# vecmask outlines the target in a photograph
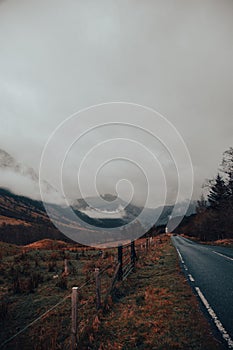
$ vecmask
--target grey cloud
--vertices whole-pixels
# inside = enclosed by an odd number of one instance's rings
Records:
[[[176,127],[186,142],[193,162],[195,178],[194,197],[198,198],[203,180],[214,175],[220,161],[222,152],[232,144],[233,80],[233,42],[232,1],[206,0],[188,1],[184,0],[154,1],[117,1],[105,0],[101,2],[56,0],[42,1],[21,1],[11,0],[0,2],[0,39],[1,43],[0,76],[1,148],[8,150],[17,159],[38,169],[41,152],[47,139],[56,126],[68,116],[80,109],[97,103],[122,100],[148,105],[165,115]],[[21,181],[12,177],[12,187],[25,188]],[[84,145],[80,153],[84,152],[94,142],[90,140],[90,145]],[[2,185],[7,180],[2,178]],[[170,185],[172,191],[172,175]]]

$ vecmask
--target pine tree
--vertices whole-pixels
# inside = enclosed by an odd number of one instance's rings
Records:
[[[226,178],[228,191],[229,199],[231,199],[231,203],[233,200],[233,147],[230,147],[229,150],[228,150],[223,153],[223,157],[221,165],[220,170],[225,176]]]
[[[203,194],[202,194],[200,198],[201,199],[197,201],[196,212],[199,213],[204,213],[206,211],[207,207],[207,202]]]
[[[233,237],[233,147],[224,152],[220,170],[222,175],[218,174],[214,179],[208,181],[209,194],[207,196],[208,203],[207,204],[203,195],[197,203],[197,215],[191,219],[189,226],[186,226],[185,229],[202,240],[212,240],[229,238]]]
[[[210,189],[210,191],[208,195],[208,200],[211,208],[216,209],[222,209],[226,202],[226,200],[229,196],[229,190],[223,178],[219,173],[218,173],[213,184],[212,185]]]

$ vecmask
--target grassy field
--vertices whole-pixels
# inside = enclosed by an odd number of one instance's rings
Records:
[[[207,245],[223,246],[224,247],[233,249],[233,239],[231,238],[225,239],[221,239],[213,241],[202,241],[195,237],[190,236],[183,234],[180,235],[182,236],[193,241],[197,243],[199,243]]]
[[[177,255],[168,235],[155,239],[148,253],[138,247],[138,259],[135,271],[124,281],[116,285],[115,291],[109,300],[107,310],[97,312],[95,308],[95,284],[93,278],[93,271],[95,267],[103,268],[109,265],[114,266],[116,255],[116,250],[112,249],[107,250],[104,258],[99,256],[100,250],[92,250],[56,244],[49,248],[47,241],[43,250],[43,243],[23,250],[17,247],[5,245],[4,253],[1,258],[0,271],[0,344],[60,301],[63,302],[6,345],[3,349],[33,349],[37,350],[70,349],[70,327],[71,301],[69,296],[72,286],[86,285],[78,292],[79,349],[107,350],[116,349],[126,350],[131,349],[162,349],[166,350],[173,349],[215,350],[222,348],[214,337],[206,320],[199,308],[198,303],[180,269]],[[102,276],[102,290],[106,289],[110,282],[114,272],[113,268],[109,267]],[[62,277],[65,257],[68,261],[69,275]]]

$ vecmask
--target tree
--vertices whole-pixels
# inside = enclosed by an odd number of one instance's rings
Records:
[[[230,147],[228,150],[223,153],[223,157],[222,162],[220,167],[220,171],[223,173],[226,178],[226,180],[228,191],[228,195],[231,203],[232,205],[233,199],[233,147]]]
[[[218,173],[211,187],[210,186],[210,191],[208,195],[208,200],[211,208],[216,209],[222,209],[225,204],[226,200],[229,196],[229,190],[222,176]]]
[[[228,150],[223,153],[223,158],[221,163],[220,170],[224,173],[229,177],[232,177],[233,173],[233,147],[230,147]]]
[[[233,238],[233,148],[231,147],[223,153],[223,157],[220,168],[221,175],[218,173],[216,177],[208,182],[204,187],[208,186],[209,192],[207,196],[208,202],[207,204],[203,194],[197,203],[196,214],[188,219],[183,224],[179,229],[179,230],[189,234],[191,236],[197,237],[201,240],[205,241],[221,239]]]
[[[207,201],[204,196],[203,193],[200,198],[201,199],[197,201],[196,212],[200,214],[205,212],[207,208]]]

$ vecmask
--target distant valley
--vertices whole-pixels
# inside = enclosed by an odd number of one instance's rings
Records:
[[[101,198],[92,197],[84,199],[76,199],[71,206],[72,210],[80,219],[78,222],[69,217],[68,209],[60,205],[54,204],[46,204],[53,216],[53,221],[59,223],[59,226],[77,230],[85,235],[90,235],[95,233],[95,228],[97,227],[107,231],[109,228],[120,227],[131,222],[140,215],[143,209],[146,214],[143,220],[139,223],[142,227],[147,224],[147,219],[152,225],[156,222],[156,226],[166,226],[172,212],[173,206],[166,206],[163,208],[142,208],[132,204],[127,204],[122,199],[109,194],[103,194]],[[69,241],[69,239],[58,230],[51,221],[47,214],[43,204],[40,200],[31,199],[26,195],[22,195],[22,188],[13,193],[11,188],[7,188],[7,184],[3,182],[0,185],[0,240],[10,243],[23,244],[28,244],[45,238],[58,239]],[[38,187],[38,175],[34,170],[19,163],[9,154],[3,150],[0,150],[0,175],[13,174],[25,179],[25,182],[31,184],[30,186]],[[188,210],[187,215],[194,214],[196,202],[192,202]],[[55,190],[49,183],[43,182],[47,192]],[[178,208],[177,217],[179,216],[179,207]],[[179,206],[182,207],[182,202]]]

